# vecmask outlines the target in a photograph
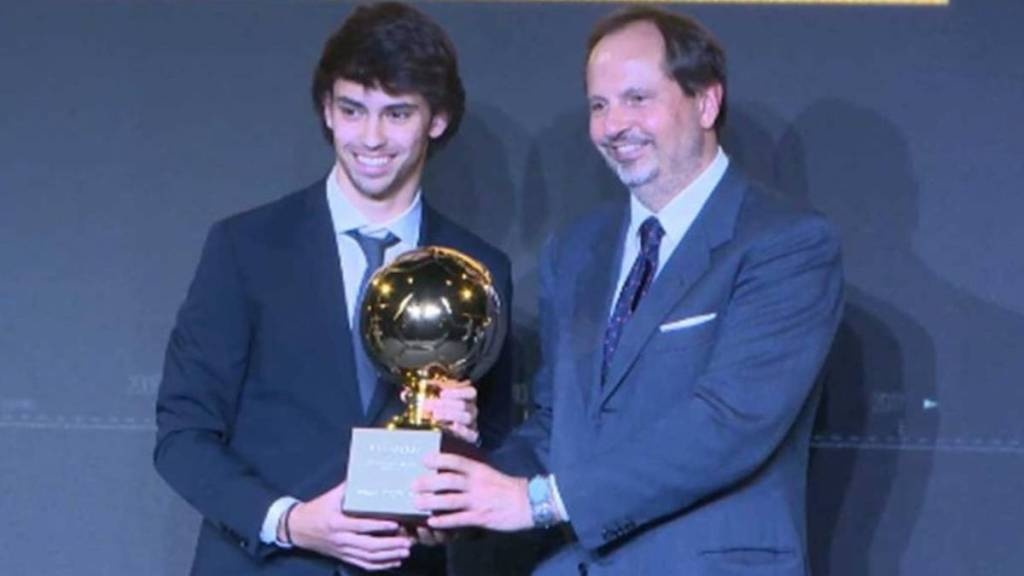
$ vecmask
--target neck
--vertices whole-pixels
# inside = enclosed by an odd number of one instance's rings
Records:
[[[388,192],[380,196],[370,196],[357,192],[339,170],[337,180],[341,193],[350,204],[364,216],[369,223],[376,224],[392,221],[404,212],[412,205],[419,187],[419,178],[412,178],[400,188],[394,191]]]
[[[658,178],[646,185],[635,188],[631,191],[646,208],[655,214],[665,207],[677,196],[682,193],[697,179],[704,173],[717,156],[718,144],[716,138],[708,138],[704,143],[699,154],[690,165],[689,169],[681,171],[673,175],[668,175],[664,178]]]

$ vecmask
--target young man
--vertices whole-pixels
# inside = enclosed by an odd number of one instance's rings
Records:
[[[414,537],[394,522],[347,517],[342,511],[351,427],[377,425],[401,409],[396,390],[373,372],[352,324],[361,290],[373,267],[419,245],[447,245],[475,257],[490,268],[508,313],[511,294],[509,263],[504,255],[432,210],[423,200],[419,182],[430,150],[454,135],[464,110],[464,94],[451,42],[439,26],[417,10],[399,3],[383,3],[358,8],[327,41],[313,80],[313,101],[337,160],[326,179],[269,204],[218,222],[210,231],[199,266],[171,336],[157,406],[158,435],[154,458],[157,470],[203,517],[193,568],[195,575],[257,574],[300,575],[356,574],[365,570],[408,569]],[[476,391],[463,383],[450,383],[429,409],[459,437],[489,447],[499,442],[512,417],[506,352],[480,388],[481,430],[476,430]]]
[[[595,212],[554,239],[544,257],[541,280],[542,368],[533,390],[538,409],[493,460],[513,477],[456,456],[438,455],[429,464],[439,472],[419,479],[419,506],[439,513],[429,521],[435,527],[481,526],[502,532],[564,524],[550,536],[564,540],[536,569],[535,574],[743,574],[806,575],[804,502],[809,439],[818,396],[815,383],[840,317],[843,285],[837,237],[825,219],[784,204],[742,176],[719,147],[718,132],[725,117],[725,56],[715,39],[694,20],[658,10],[634,7],[598,23],[589,43],[586,76],[591,141],[630,192],[629,198]]]

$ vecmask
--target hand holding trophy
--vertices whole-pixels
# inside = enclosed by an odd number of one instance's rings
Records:
[[[500,299],[487,269],[481,263],[453,249],[431,246],[409,251],[375,273],[368,283],[359,314],[365,351],[381,370],[400,382],[400,396],[406,408],[388,422],[387,429],[357,428],[353,430],[344,511],[349,515],[421,521],[428,516],[413,505],[411,482],[427,470],[421,465],[424,455],[442,449],[442,428],[425,407],[426,401],[440,394],[434,380],[445,379],[477,381],[497,361],[507,329]],[[445,445],[459,446],[448,437]]]

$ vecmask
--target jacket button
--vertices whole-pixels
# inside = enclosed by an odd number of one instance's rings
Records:
[[[581,562],[577,565],[578,573],[581,576],[587,576],[588,572],[588,568],[586,563],[585,562]]]

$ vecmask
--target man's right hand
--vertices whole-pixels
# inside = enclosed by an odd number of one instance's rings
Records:
[[[408,555],[415,539],[400,532],[398,523],[392,521],[358,518],[345,515],[341,510],[345,492],[345,483],[343,482],[327,492],[308,502],[298,504],[292,511],[288,519],[288,526],[293,545],[329,556],[370,571],[377,571],[397,568]]]

